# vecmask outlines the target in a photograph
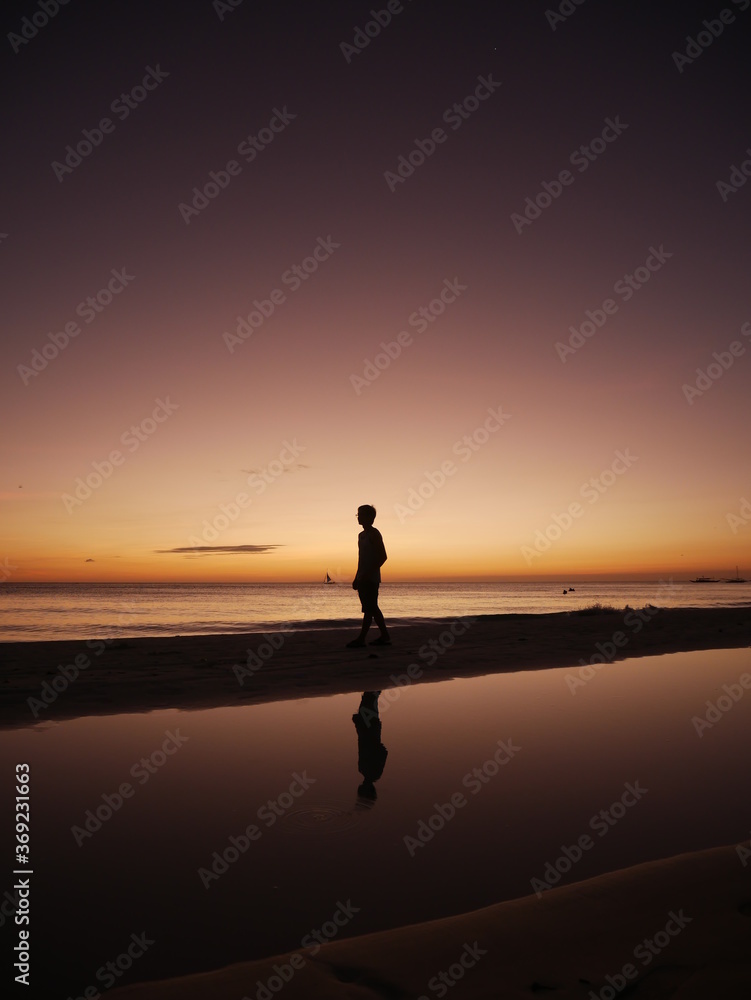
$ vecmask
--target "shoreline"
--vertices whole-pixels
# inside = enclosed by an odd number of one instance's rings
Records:
[[[90,639],[109,638],[125,641],[175,639],[198,639],[221,636],[229,640],[234,636],[258,636],[268,633],[303,633],[359,631],[362,615],[334,618],[286,619],[252,622],[228,631],[173,632],[164,627],[159,631],[130,633],[116,629],[110,632],[100,625],[96,635],[81,634],[63,637],[44,635],[39,637],[24,635],[0,639],[0,652],[12,645],[33,645],[41,643],[85,642]],[[453,622],[458,618],[474,619],[549,618],[564,616],[574,617],[610,613],[606,611],[593,611],[589,605],[579,609],[563,610],[484,612],[459,612],[452,616],[426,616],[414,615],[402,617],[385,616],[390,630]],[[630,612],[638,613],[646,609],[695,613],[751,610],[750,603],[713,606],[697,605],[660,605],[646,604],[640,609],[627,605],[622,609],[606,605],[614,613],[623,616]]]
[[[426,621],[420,624],[394,627],[392,646],[346,649],[342,627],[297,632],[212,634],[150,638],[9,642],[2,645],[4,668],[0,677],[0,728],[15,728],[90,715],[106,715],[169,709],[193,710],[389,688],[397,685],[516,671],[612,662],[626,658],[695,650],[745,647],[751,645],[751,607],[696,609],[647,607],[613,612],[568,612],[490,615]]]

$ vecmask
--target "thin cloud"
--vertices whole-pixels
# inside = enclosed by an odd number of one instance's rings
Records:
[[[276,544],[264,545],[257,545],[248,544],[240,545],[180,547],[164,550],[154,550],[160,554],[202,554],[206,555],[217,554],[260,554],[272,551],[281,546]]]
[[[286,466],[281,470],[281,474],[299,471],[309,469],[309,465],[302,463],[296,463],[292,465]],[[250,468],[246,469],[244,468],[239,471],[246,474],[252,474],[261,475],[266,470],[261,468]]]

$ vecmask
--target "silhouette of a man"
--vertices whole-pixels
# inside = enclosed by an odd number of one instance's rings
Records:
[[[376,515],[376,509],[370,505],[363,505],[358,508],[357,518],[363,529],[358,536],[358,567],[352,586],[359,594],[363,615],[363,620],[360,635],[345,645],[351,648],[362,647],[373,619],[380,630],[380,636],[370,644],[375,645],[390,645],[390,639],[383,616],[378,606],[378,592],[381,579],[380,568],[388,559],[381,534],[373,525]]]

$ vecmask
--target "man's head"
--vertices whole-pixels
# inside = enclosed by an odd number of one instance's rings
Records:
[[[362,505],[358,508],[357,517],[359,523],[364,526],[369,526],[373,524],[376,516],[376,509],[371,505]]]

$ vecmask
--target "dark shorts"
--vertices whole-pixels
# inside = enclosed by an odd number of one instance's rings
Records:
[[[379,585],[377,582],[366,582],[359,585],[357,589],[361,602],[362,610],[364,614],[372,614],[377,609]]]

